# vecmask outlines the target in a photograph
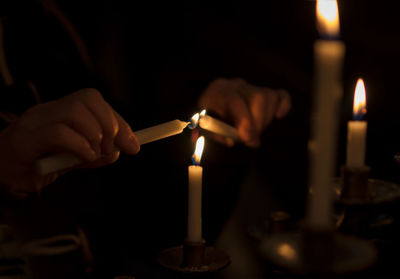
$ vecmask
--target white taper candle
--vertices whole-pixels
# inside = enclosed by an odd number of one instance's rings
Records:
[[[167,122],[147,128],[134,132],[140,144],[141,145],[162,139],[168,137],[182,133],[184,128],[190,123],[179,120],[173,120],[168,122]],[[38,160],[35,166],[37,173],[41,175],[44,175],[58,171],[69,168],[82,163],[82,160],[77,157],[73,154],[67,153],[57,154],[47,157]]]

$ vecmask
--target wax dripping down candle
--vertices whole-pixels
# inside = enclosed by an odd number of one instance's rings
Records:
[[[188,174],[189,178],[188,187],[188,208],[187,237],[187,241],[191,243],[201,243],[202,239],[202,177],[203,169],[200,165],[200,161],[204,146],[204,137],[202,136],[197,139],[195,151],[192,158],[193,165],[188,166]]]
[[[367,121],[362,120],[366,112],[366,92],[364,83],[362,79],[358,79],[354,95],[353,110],[353,120],[348,122],[347,133],[347,141],[346,164],[349,167],[363,167],[365,164],[366,136],[367,126]]]
[[[331,214],[333,209],[332,183],[336,161],[338,137],[338,131],[339,107],[343,92],[341,79],[343,62],[345,51],[345,45],[338,39],[340,26],[337,2],[332,0],[318,0],[316,6],[318,29],[322,38],[317,40],[314,44],[314,99],[312,131],[313,132],[311,162],[310,182],[312,186],[312,195],[308,204],[308,209],[307,221],[311,227],[326,228],[332,226]]]

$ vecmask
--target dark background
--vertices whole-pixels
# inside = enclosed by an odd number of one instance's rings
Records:
[[[304,214],[307,177],[307,146],[312,89],[313,43],[318,36],[315,26],[315,1],[238,1],[222,2],[194,1],[182,3],[134,1],[59,1],[59,6],[75,27],[86,45],[91,58],[91,68],[86,68],[64,30],[51,15],[44,13],[35,1],[23,1],[10,8],[5,26],[6,46],[10,68],[20,84],[32,79],[44,102],[87,86],[97,87],[112,105],[136,130],[177,118],[185,120],[197,112],[196,99],[209,82],[218,77],[241,77],[256,85],[287,89],[292,96],[293,108],[286,118],[272,123],[263,135],[261,148],[253,150],[240,145],[230,149],[208,140],[203,156],[204,176],[204,237],[212,244],[233,212],[242,187],[252,183],[268,189],[264,202],[269,204],[267,212],[241,212],[252,222],[261,222],[271,210],[284,209],[300,220]],[[96,170],[77,171],[64,176],[43,192],[42,196],[27,200],[20,208],[17,219],[26,238],[42,237],[83,227],[89,238],[98,268],[106,278],[133,265],[133,274],[140,274],[158,251],[181,242],[185,235],[187,169],[193,149],[188,130],[181,135],[146,145],[136,157],[123,156],[115,164]],[[353,93],[357,78],[362,77],[366,84],[368,111],[367,163],[371,168],[371,177],[399,182],[399,170],[392,158],[399,149],[398,121],[400,42],[397,12],[388,1],[340,0],[341,38],[347,46],[343,76],[344,97],[340,119],[340,134],[338,150],[338,168],[345,160],[346,122],[351,119]],[[18,97],[13,107],[23,111]],[[13,103],[13,95],[2,97]]]

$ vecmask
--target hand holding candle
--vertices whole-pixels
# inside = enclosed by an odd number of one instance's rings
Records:
[[[346,166],[351,167],[361,167],[365,166],[366,135],[367,127],[367,122],[362,119],[366,112],[366,95],[365,86],[363,80],[359,79],[357,83],[354,95],[353,112],[353,120],[348,122],[347,139]]]
[[[140,145],[141,145],[182,133],[183,129],[190,123],[177,120],[173,120],[171,121],[157,125],[134,132],[137,139]],[[51,173],[75,166],[82,163],[82,161],[74,155],[65,153],[63,154],[58,154],[41,159],[37,161],[36,165],[36,169],[39,174],[43,175]]]
[[[228,136],[223,136],[213,137],[218,141],[225,144],[232,145],[237,137],[241,142],[249,147],[259,147],[262,134],[275,119],[280,119],[286,116],[289,112],[291,108],[291,99],[290,94],[286,90],[280,89],[274,90],[266,87],[253,85],[240,78],[227,79],[225,78],[218,78],[210,83],[201,95],[198,102],[198,106],[214,112],[223,122],[207,115],[202,120],[200,127],[204,129],[210,129],[214,128],[218,132]],[[232,124],[231,129],[226,127],[225,120]],[[222,131],[219,129],[222,125]]]
[[[189,178],[188,185],[188,208],[187,231],[187,241],[193,243],[200,243],[202,240],[202,178],[203,168],[199,165],[204,146],[204,137],[199,137],[196,143],[195,151],[192,158],[194,164],[188,167],[188,174]]]

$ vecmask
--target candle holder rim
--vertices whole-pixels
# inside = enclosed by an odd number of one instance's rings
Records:
[[[334,185],[333,189],[336,203],[350,206],[375,205],[379,205],[381,204],[394,202],[400,198],[400,185],[389,181],[378,179],[368,178],[368,186],[371,193],[367,198],[345,198],[341,196],[342,188],[340,176],[334,179]]]
[[[330,270],[320,271],[318,272],[322,273],[344,274],[361,271],[373,265],[377,259],[377,249],[365,240],[351,235],[345,235],[335,232],[334,231],[335,243],[335,249],[336,253],[332,259],[332,264]],[[260,244],[259,249],[262,255],[268,260],[276,265],[296,273],[299,274],[306,274],[309,272],[304,262],[302,249],[303,231],[298,231],[294,232],[289,232],[270,236],[265,238]],[[295,257],[289,257],[290,254],[280,253],[279,250],[280,245],[289,245],[293,250],[295,254]]]
[[[220,250],[213,246],[205,246],[204,255],[205,259],[204,260],[205,264],[201,266],[197,267],[193,267],[187,266],[182,265],[183,261],[184,245],[178,245],[166,249],[162,251],[157,255],[156,260],[161,266],[170,270],[182,273],[209,273],[216,272],[225,268],[229,265],[231,261],[230,258],[224,251]]]

